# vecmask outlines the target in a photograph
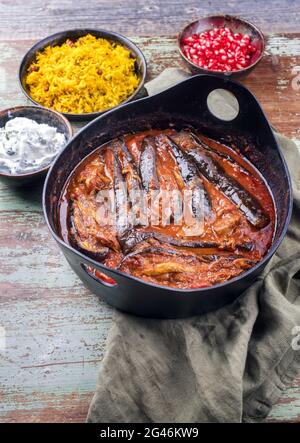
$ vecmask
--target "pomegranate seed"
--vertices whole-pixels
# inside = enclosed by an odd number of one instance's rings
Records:
[[[235,40],[240,40],[242,37],[242,35],[238,33],[236,33],[234,34]]]
[[[235,33],[228,27],[222,28],[214,28],[208,31],[186,37],[182,41],[182,49],[185,56],[194,63],[201,67],[215,71],[224,72],[234,71],[245,68],[251,64],[251,60],[257,49],[251,42],[251,37],[247,34]]]

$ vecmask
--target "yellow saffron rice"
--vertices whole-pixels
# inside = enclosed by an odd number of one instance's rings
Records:
[[[105,110],[115,106],[127,99],[136,89],[139,84],[139,79],[135,71],[135,60],[131,55],[129,50],[119,44],[110,42],[105,39],[97,38],[89,34],[73,42],[68,40],[60,46],[47,47],[37,55],[36,62],[30,65],[26,79],[26,83],[30,96],[41,105],[64,113],[87,113]]]

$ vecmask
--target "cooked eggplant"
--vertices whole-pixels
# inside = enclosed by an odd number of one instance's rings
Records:
[[[218,164],[194,138],[196,144],[186,147],[184,151],[196,164],[200,173],[217,187],[226,197],[230,199],[245,216],[251,225],[260,229],[269,224],[270,220],[269,216],[264,210],[258,200],[245,189],[233,178],[228,176],[220,164]]]
[[[147,191],[152,190],[159,190],[159,182],[157,174],[156,163],[156,152],[155,141],[154,137],[145,137],[142,143],[142,149],[140,159],[140,174],[143,188]]]
[[[193,191],[192,203],[192,207],[194,215],[196,216],[199,214],[199,210],[201,203],[201,193],[203,196],[204,202],[204,215],[206,216],[210,213],[211,209],[211,203],[208,195],[205,188],[202,183],[196,166],[182,150],[165,134],[161,134],[161,135],[157,137],[158,143],[163,144],[170,150],[176,161],[180,170],[181,175],[184,182],[187,188]]]
[[[97,260],[102,261],[106,258],[110,250],[107,246],[104,246],[93,240],[95,239],[89,240],[88,238],[82,239],[78,233],[78,231],[74,223],[74,216],[72,216],[70,220],[71,225],[69,233],[69,239],[70,243],[74,246],[81,252],[85,253],[92,258]]]
[[[128,192],[141,190],[141,181],[137,167],[124,139],[121,139],[119,144],[116,150],[118,155],[118,159],[121,166],[121,173],[122,173],[128,189]]]
[[[144,231],[140,229],[133,228],[126,230],[120,237],[119,235],[119,240],[123,253],[126,254],[133,249],[139,244],[148,240],[152,238],[158,241],[162,244],[171,245],[183,248],[200,249],[213,249],[227,251],[233,251],[237,249],[243,249],[248,251],[252,249],[253,244],[249,243],[241,244],[229,241],[221,243],[222,242],[208,241],[195,241],[183,239],[178,239],[168,235],[161,234],[157,232],[153,231]]]
[[[75,243],[75,247],[81,252],[84,253],[93,259],[94,259],[101,262],[102,261],[107,258],[108,255],[110,251],[110,249],[106,247],[100,247],[96,250],[90,249],[90,245],[86,242],[81,242],[77,239]]]
[[[128,206],[127,190],[126,183],[123,176],[119,158],[118,157],[115,151],[114,168],[114,182],[115,204],[115,214],[116,220],[115,219],[116,226],[116,230],[119,237],[122,233],[128,229],[127,204]]]
[[[124,253],[127,253],[140,243],[151,238],[157,239],[160,243],[172,245],[180,247],[197,248],[217,248],[224,249],[226,245],[221,245],[215,242],[201,241],[192,241],[177,239],[171,236],[161,234],[157,232],[153,231],[145,231],[136,229],[132,229],[124,232],[122,236],[119,237],[120,244]]]
[[[181,249],[170,249],[167,245],[157,246],[150,245],[146,243],[140,246],[127,254],[123,258],[118,268],[124,263],[124,261],[130,258],[140,254],[145,254],[149,253],[162,254],[176,255],[181,257],[185,256],[187,257],[191,257],[191,254]],[[211,255],[213,254],[208,255],[203,254],[197,258],[207,263],[209,263],[218,259],[218,255]],[[240,258],[237,255],[236,258]]]
[[[208,145],[205,141],[200,139],[195,133],[190,130],[186,129],[171,135],[172,140],[179,145],[183,147],[189,147],[191,144],[196,143],[200,144],[206,151],[219,159],[224,159],[229,162],[235,167],[247,174],[250,172],[246,169],[232,157],[230,150],[228,149],[227,153],[219,150],[215,147]]]

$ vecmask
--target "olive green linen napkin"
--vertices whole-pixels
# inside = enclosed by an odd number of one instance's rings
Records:
[[[114,316],[114,324],[108,337],[107,348],[94,397],[90,406],[87,421],[100,423],[161,422],[255,422],[263,420],[284,388],[300,371],[300,338],[296,335],[300,328],[300,164],[298,150],[294,143],[280,135],[276,135],[291,173],[294,195],[294,210],[287,236],[265,271],[249,289],[233,303],[211,313],[182,320],[157,320],[140,318],[118,312]],[[162,77],[148,85],[148,93],[153,93],[181,80],[186,74],[177,70],[167,70]]]

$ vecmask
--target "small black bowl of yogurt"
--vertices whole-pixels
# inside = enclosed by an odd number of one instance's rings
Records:
[[[57,154],[62,150],[73,135],[72,127],[66,118],[57,112],[35,106],[18,106],[13,108],[0,111],[0,180],[14,185],[25,184],[45,176]]]

